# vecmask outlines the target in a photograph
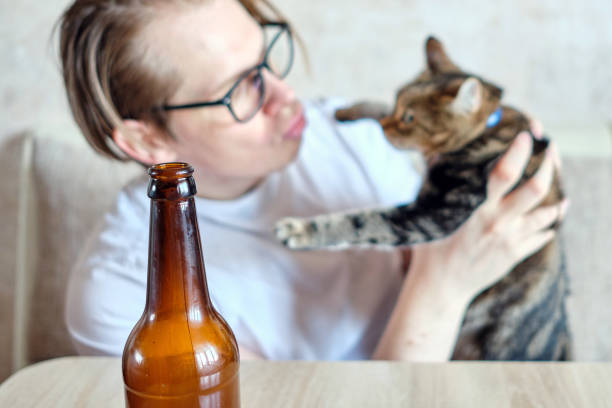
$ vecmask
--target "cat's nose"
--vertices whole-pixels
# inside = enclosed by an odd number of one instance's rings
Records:
[[[393,126],[396,121],[392,116],[386,116],[388,117],[384,117],[378,121],[383,129]]]

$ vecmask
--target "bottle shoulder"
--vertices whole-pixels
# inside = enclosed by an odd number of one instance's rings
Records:
[[[126,343],[123,355],[123,365],[124,381],[126,385],[138,391],[162,395],[166,391],[175,394],[178,386],[180,392],[193,392],[217,386],[230,380],[238,373],[239,359],[238,347],[234,336],[226,322],[216,314],[200,317],[194,312],[190,318],[187,314],[174,313],[153,317],[145,314],[134,328]],[[150,380],[155,376],[155,381]],[[174,391],[169,391],[169,386]]]

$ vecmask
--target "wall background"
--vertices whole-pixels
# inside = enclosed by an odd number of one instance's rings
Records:
[[[291,19],[306,42],[312,65],[311,75],[307,75],[300,60],[289,79],[302,97],[341,96],[350,99],[372,99],[391,101],[397,87],[420,71],[424,63],[423,41],[432,32],[445,43],[450,54],[460,66],[501,84],[506,90],[505,101],[521,107],[543,121],[546,128],[559,140],[564,152],[609,155],[612,124],[612,3],[608,0],[448,0],[432,2],[425,0],[337,0],[332,2],[321,0],[275,0],[276,5]],[[72,140],[80,137],[67,109],[56,58],[56,39],[49,41],[52,25],[69,2],[60,0],[10,2],[1,0],[0,25],[0,139],[26,128],[50,137]]]

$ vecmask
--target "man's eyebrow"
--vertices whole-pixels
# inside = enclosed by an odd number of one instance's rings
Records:
[[[261,38],[262,44],[260,52],[256,62],[243,69],[239,72],[229,77],[225,80],[218,86],[213,90],[209,91],[208,94],[213,95],[219,94],[223,91],[228,92],[230,88],[235,84],[238,79],[246,73],[251,70],[262,62],[264,58],[267,51],[268,44],[266,40],[265,30],[261,26]]]

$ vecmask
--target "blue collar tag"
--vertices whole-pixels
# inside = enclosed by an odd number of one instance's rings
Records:
[[[491,114],[488,118],[486,123],[486,127],[489,128],[496,126],[501,120],[503,114],[503,110],[500,106],[498,109]]]

